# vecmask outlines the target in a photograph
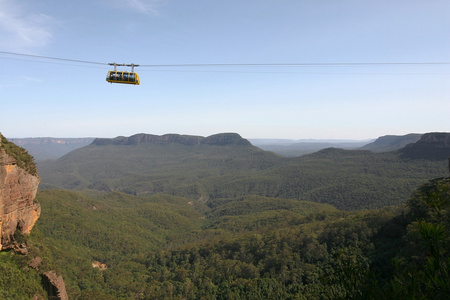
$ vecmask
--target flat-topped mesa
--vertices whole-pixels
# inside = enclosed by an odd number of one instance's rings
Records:
[[[149,144],[161,144],[176,143],[186,145],[196,145],[203,144],[224,146],[227,145],[252,145],[249,141],[243,138],[238,133],[221,133],[206,137],[174,134],[166,134],[161,136],[141,133],[128,137],[124,137],[122,136],[111,139],[102,138],[98,138],[93,141],[93,145],[126,145]]]
[[[239,134],[235,133],[220,133],[222,134],[217,134],[209,136],[203,139],[201,143],[203,144],[214,145],[226,146],[227,145],[251,146],[252,144],[247,140],[241,137]]]
[[[3,248],[10,248],[14,246],[14,234],[18,229],[23,234],[29,234],[40,215],[41,211],[40,204],[34,202],[40,181],[39,177],[35,171],[34,163],[25,150],[9,142],[0,134],[1,143],[0,144],[0,227],[1,239],[0,250]]]

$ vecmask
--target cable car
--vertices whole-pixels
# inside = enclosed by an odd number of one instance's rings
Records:
[[[108,64],[114,66],[114,70],[112,71],[108,71],[107,78],[106,76],[106,81],[112,83],[116,83],[129,84],[138,85],[140,84],[140,80],[138,74],[134,72],[134,67],[139,66],[139,65],[130,64],[130,65],[112,63]],[[129,66],[132,68],[131,72],[125,71],[117,71],[117,66]]]
[[[106,80],[107,81],[111,83],[117,83],[140,85],[140,80],[138,74],[134,72],[118,71],[109,71]]]

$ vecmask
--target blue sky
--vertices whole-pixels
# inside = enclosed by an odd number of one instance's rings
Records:
[[[68,1],[0,0],[0,84],[0,132],[8,138],[35,137],[103,137],[128,136],[141,132],[155,134],[176,133],[206,136],[223,132],[236,132],[247,138],[330,139],[368,139],[390,134],[398,135],[450,130],[450,1],[446,0],[211,0],[90,0]],[[330,65],[316,66],[252,66],[140,67],[136,69],[141,79],[141,86],[110,84],[104,80],[109,66],[7,54],[4,52],[105,63],[132,63],[144,65],[321,63]],[[337,63],[364,63],[359,65],[334,65]],[[431,62],[447,64],[421,64]]]

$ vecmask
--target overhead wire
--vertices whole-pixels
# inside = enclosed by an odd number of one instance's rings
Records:
[[[396,65],[400,66],[405,65],[450,65],[450,62],[320,62],[318,63],[209,63],[187,64],[140,64],[139,68],[157,68],[161,67],[163,68],[186,67],[311,67],[318,66],[316,67],[337,66],[359,66]],[[107,66],[111,63],[91,61],[56,57],[27,54],[18,53],[12,52],[0,51],[1,54],[41,59],[54,60],[77,63],[101,65]]]
[[[108,65],[107,63],[95,62],[91,61],[79,60],[73,59],[61,58],[45,56],[36,55],[28,54],[17,53],[11,52],[0,51],[0,54],[4,54],[20,56],[35,58],[64,61],[69,62],[83,63],[90,64],[104,65]]]
[[[23,61],[33,63],[50,64],[55,65],[59,65],[75,67],[81,68],[80,67],[84,68],[103,69],[109,69],[109,67],[105,65],[105,66],[102,67],[97,65],[98,66],[76,64],[67,62],[66,63],[62,62],[52,61],[45,61],[35,60],[24,58],[16,58],[4,57],[0,57],[0,59],[4,59],[15,60]]]
[[[288,66],[286,67],[294,66],[292,67],[301,66],[353,66],[376,65],[450,65],[450,62],[356,62],[352,63],[222,63],[200,64],[177,64],[155,65],[139,65],[142,67],[204,67],[227,66],[266,66],[281,67]]]

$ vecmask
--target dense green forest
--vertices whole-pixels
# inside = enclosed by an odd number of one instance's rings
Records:
[[[449,219],[450,178],[440,178],[421,185],[404,205],[374,210],[340,211],[329,205],[303,201],[252,196],[230,199],[213,207],[188,198],[164,194],[136,196],[118,192],[109,193],[90,191],[44,190],[37,193],[44,212],[29,237],[25,237],[30,253],[25,257],[11,252],[1,253],[2,268],[10,277],[0,282],[0,288],[6,298],[24,299],[39,292],[38,274],[25,266],[32,257],[42,257],[41,271],[54,269],[64,276],[70,299],[432,299],[445,299],[450,292]],[[22,289],[11,288],[11,279],[26,283]],[[101,269],[92,266],[96,264],[104,264]]]
[[[322,150],[316,153],[294,158],[282,157],[250,145],[239,146],[233,145],[185,145],[177,143],[167,144],[103,145],[93,144],[76,150],[57,160],[38,164],[40,175],[42,179],[41,188],[88,189],[103,191],[119,191],[134,195],[164,193],[208,201],[210,206],[230,198],[252,195],[309,201],[330,204],[339,209],[348,210],[381,208],[388,205],[397,205],[406,201],[414,188],[428,179],[447,176],[447,160],[406,159],[401,157],[398,152],[376,153],[368,151],[345,150],[332,148]]]
[[[7,299],[31,299],[36,295],[47,297],[42,287],[40,275],[52,269],[63,276],[70,299],[432,299],[446,299],[450,292],[449,220],[450,182],[446,159],[422,159],[413,147],[414,159],[399,151],[381,153],[331,148],[300,157],[288,158],[267,152],[227,135],[235,143],[221,144],[140,143],[136,144],[115,144],[108,140],[78,149],[57,160],[38,163],[42,183],[36,199],[41,205],[42,214],[29,236],[16,235],[14,240],[27,245],[28,255],[17,254],[12,251],[0,253],[0,269],[9,276],[0,279],[0,297]],[[39,256],[43,262],[36,268],[30,268],[30,262]]]

